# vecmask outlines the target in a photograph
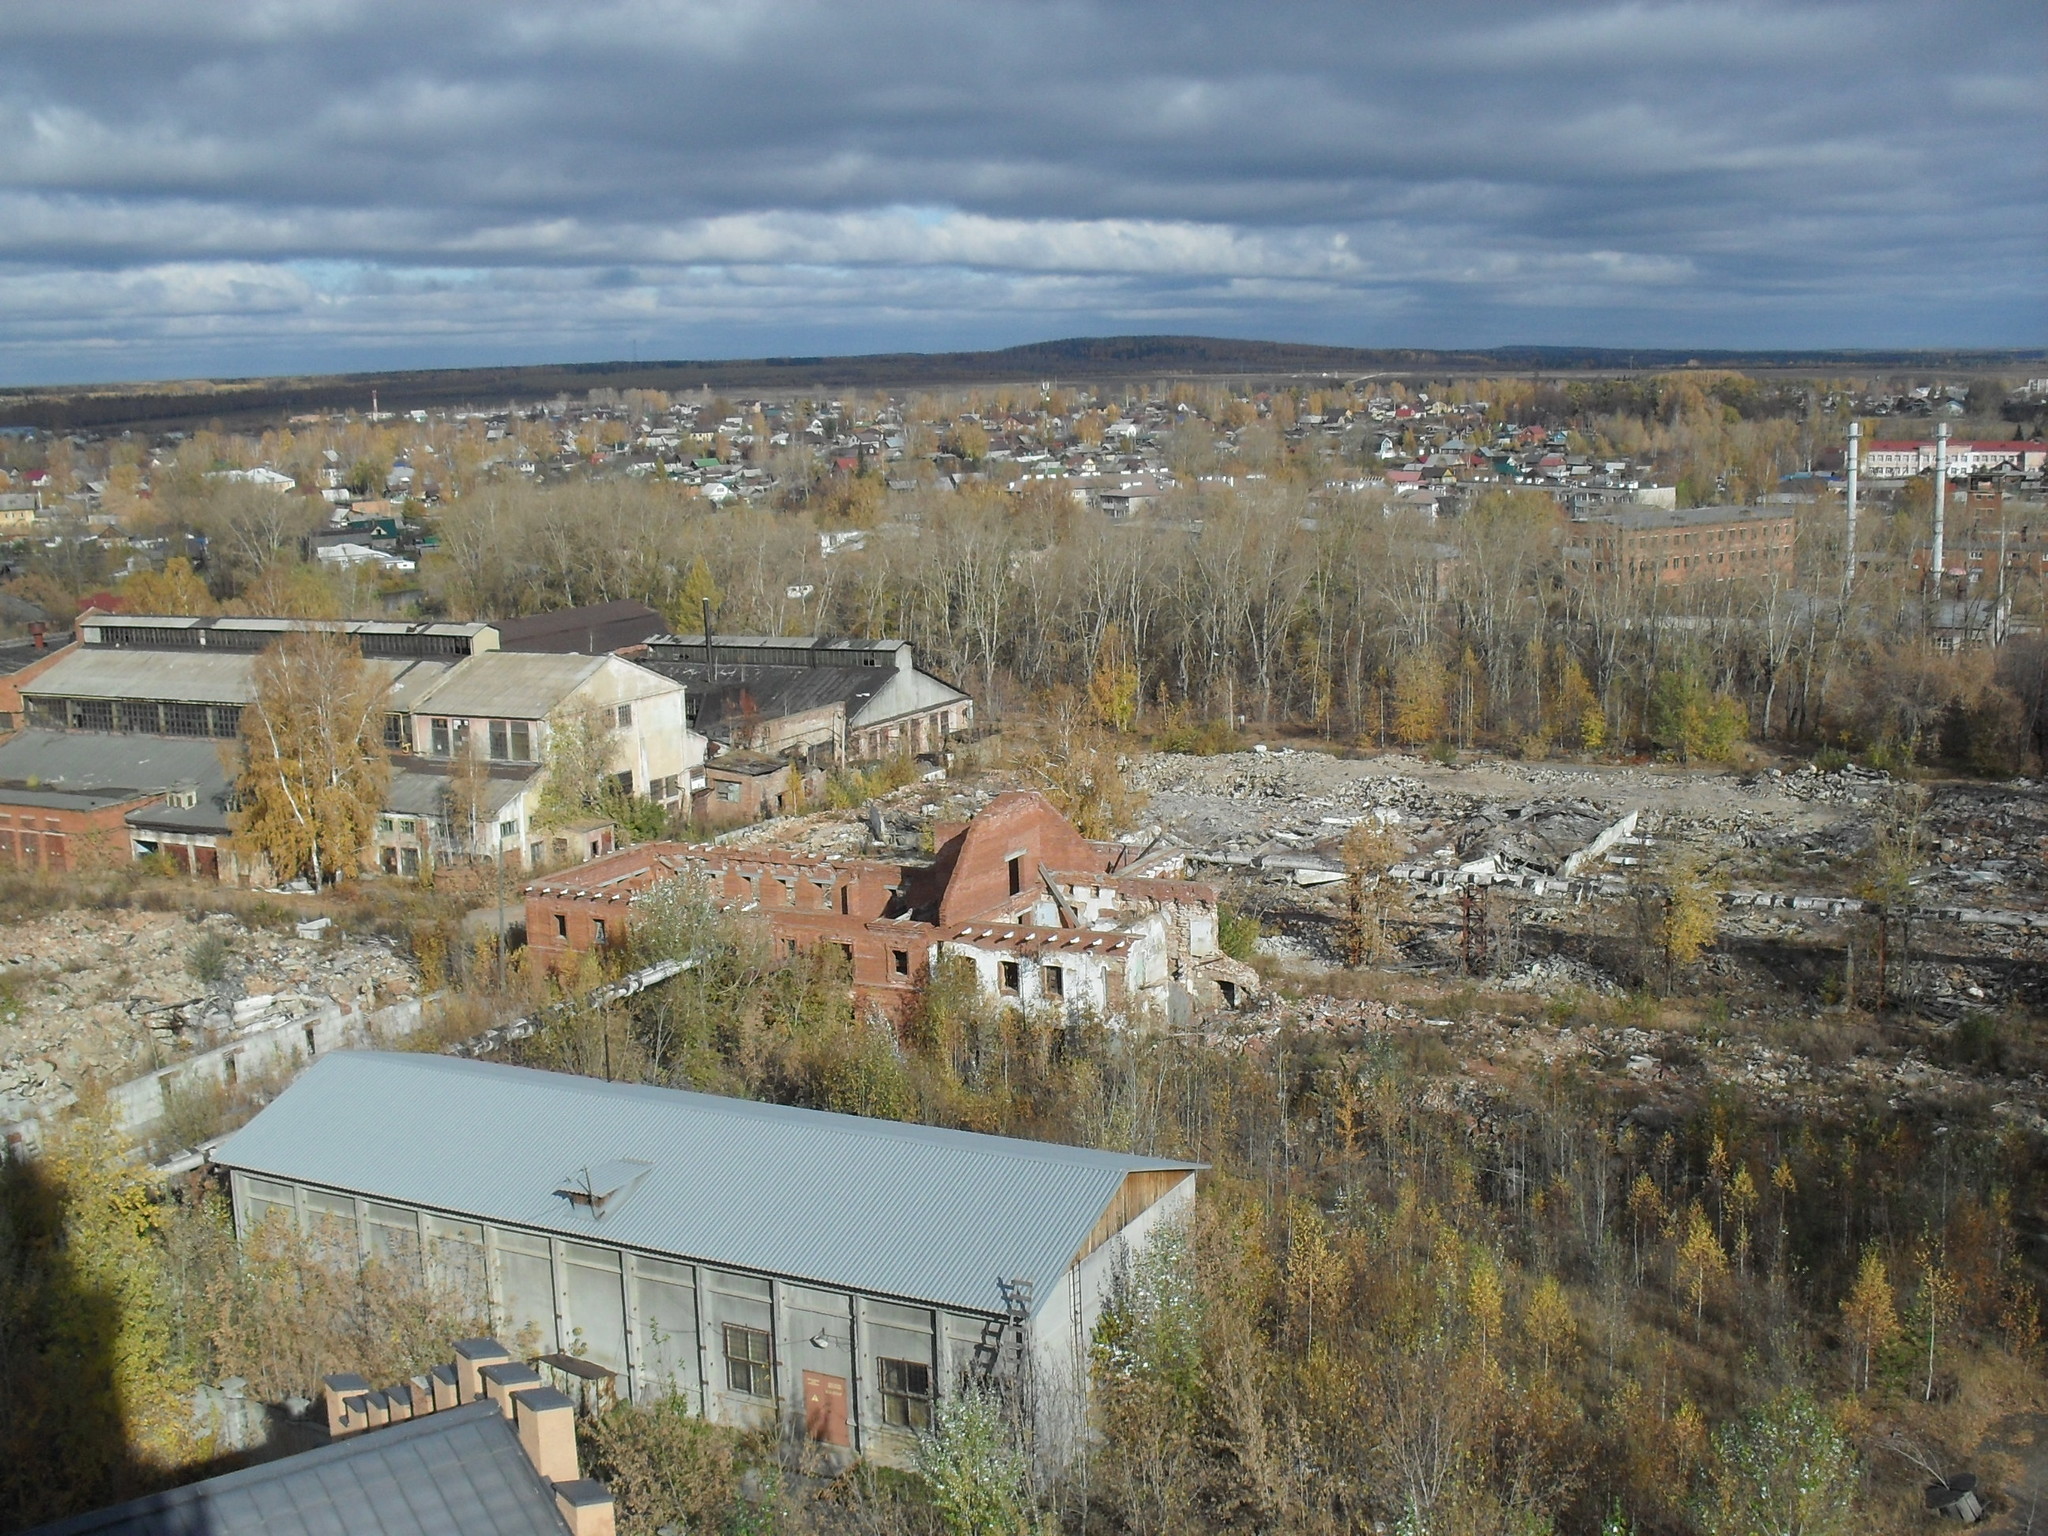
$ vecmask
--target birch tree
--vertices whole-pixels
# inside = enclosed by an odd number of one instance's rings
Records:
[[[284,636],[259,657],[255,666],[256,699],[242,715],[242,765],[238,780],[239,809],[232,820],[243,847],[263,855],[280,878],[309,875],[316,887],[351,870],[369,843],[389,779],[389,761],[382,747],[382,726],[387,707],[387,684],[366,666],[356,644],[337,631],[317,627]]]

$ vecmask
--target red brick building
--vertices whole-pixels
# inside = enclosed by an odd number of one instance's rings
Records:
[[[1140,860],[1129,845],[1087,841],[1040,794],[1020,792],[1000,796],[970,822],[936,826],[933,858],[899,860],[830,858],[787,850],[664,843],[645,845],[540,880],[526,888],[528,946],[556,966],[578,953],[629,943],[636,898],[674,879],[702,881],[726,910],[759,916],[774,943],[790,957],[829,945],[845,953],[858,1001],[899,1018],[937,958],[950,955],[972,963],[986,992],[1019,1002],[1120,1016],[1156,1006],[1170,1016],[1237,1001],[1256,990],[1256,973],[1223,955],[1217,945],[1217,892],[1209,885],[1176,879],[1178,856]]]
[[[1625,506],[1593,513],[1571,528],[1581,547],[1580,556],[1598,582],[1611,583],[1620,580],[1671,585],[1777,576],[1789,579],[1795,572],[1795,522],[1789,511],[1735,506],[1676,508]]]
[[[0,785],[0,868],[65,873],[130,861],[131,832],[125,819],[129,813],[155,803],[161,796],[127,789],[57,790]]]

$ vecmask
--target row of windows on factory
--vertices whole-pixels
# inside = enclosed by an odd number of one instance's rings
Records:
[[[419,751],[435,757],[466,757],[479,745],[490,762],[536,762],[536,735],[531,720],[500,720],[474,721],[466,718],[427,717]],[[407,717],[394,713],[385,719],[384,744],[388,751],[405,751],[409,743]]]
[[[793,1384],[776,1335],[810,1327],[799,1300],[778,1328],[774,1286],[767,1279],[473,1222],[308,1187],[239,1175],[244,1229],[254,1233],[272,1219],[312,1237],[321,1246],[419,1276],[459,1298],[527,1356],[563,1351],[616,1373],[636,1398],[678,1394],[702,1410],[704,1391],[738,1406],[789,1398]],[[870,1382],[881,1425],[907,1429],[929,1427],[934,1390],[934,1314],[929,1310],[870,1300],[861,1303]],[[786,1286],[799,1297],[814,1293]]]
[[[53,698],[37,697],[24,700],[27,725],[47,729],[151,734],[193,738],[231,739],[238,735],[242,707],[230,704],[168,703],[153,701]]]
[[[424,739],[416,749],[434,757],[465,757],[480,745],[491,762],[536,763],[539,740],[534,721],[523,719],[472,720],[466,717],[425,717]],[[388,751],[406,751],[409,735],[406,715],[386,715],[383,741]],[[603,718],[608,725],[621,729],[631,727],[634,707],[629,703],[605,708]]]

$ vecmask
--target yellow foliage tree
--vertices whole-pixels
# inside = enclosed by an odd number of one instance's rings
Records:
[[[1541,1369],[1547,1373],[1554,1357],[1561,1359],[1569,1353],[1576,1341],[1576,1322],[1561,1286],[1554,1276],[1545,1275],[1532,1290],[1523,1308],[1523,1328],[1529,1339],[1538,1349]]]
[[[196,1384],[176,1345],[171,1282],[160,1240],[163,1215],[142,1167],[107,1126],[83,1115],[65,1124],[33,1162],[0,1157],[0,1458],[0,1524],[15,1529],[130,1495],[200,1451],[184,1395]]]
[[[1882,1254],[1874,1242],[1865,1246],[1855,1282],[1841,1307],[1855,1352],[1851,1373],[1853,1390],[1868,1390],[1874,1356],[1901,1333],[1894,1295]]]
[[[129,613],[174,616],[208,616],[219,612],[217,604],[186,558],[172,557],[161,571],[138,572],[121,583],[118,593]]]
[[[1402,658],[1395,669],[1393,709],[1391,727],[1395,738],[1411,746],[1421,746],[1439,740],[1444,734],[1448,717],[1448,685],[1445,669],[1429,654],[1416,652]]]
[[[1687,1209],[1685,1234],[1677,1250],[1676,1273],[1695,1309],[1696,1334],[1703,1321],[1704,1296],[1728,1270],[1727,1258],[1704,1211],[1695,1202]]]
[[[243,847],[264,856],[280,879],[309,874],[316,886],[353,870],[370,837],[389,779],[389,763],[381,743],[388,688],[364,663],[357,646],[338,631],[313,629],[285,636],[262,654],[255,667],[256,701],[244,711],[236,834]]]
[[[1098,722],[1117,733],[1127,732],[1135,725],[1141,685],[1138,669],[1131,661],[1121,628],[1113,623],[1106,626],[1089,685],[1089,700]]]
[[[1664,909],[1657,936],[1665,958],[1667,992],[1674,968],[1692,966],[1714,941],[1718,924],[1718,899],[1711,885],[1707,882],[1697,861],[1688,855],[1674,860],[1666,873]]]

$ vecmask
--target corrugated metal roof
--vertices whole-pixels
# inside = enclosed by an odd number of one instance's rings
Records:
[[[454,764],[434,763],[412,757],[395,759],[384,801],[386,812],[431,817],[450,813]],[[491,767],[476,784],[479,814],[494,817],[507,804],[517,799],[543,770],[537,765],[530,767]]]
[[[247,705],[254,702],[256,653],[98,649],[86,647],[69,654],[20,688],[25,697],[155,700],[186,703]],[[390,708],[396,712],[417,709],[420,694],[429,691],[461,664],[481,659],[437,660],[371,658],[364,664],[388,680],[391,687]]]
[[[306,1536],[413,1536],[428,1531],[453,1536],[566,1536],[568,1528],[548,1484],[543,1481],[495,1404],[480,1401],[25,1532],[23,1536]]]
[[[439,685],[408,706],[417,711],[450,716],[543,719],[566,698],[605,665],[607,658],[570,654],[493,651],[470,657]]]
[[[322,1058],[214,1154],[224,1166],[627,1248],[984,1313],[1001,1312],[998,1278],[1030,1278],[1041,1304],[1065,1306],[1056,1287],[1129,1172],[1195,1168],[1194,1164],[848,1116],[485,1063],[409,1054],[346,1052]],[[600,1218],[557,1193],[566,1174],[618,1159],[646,1159],[654,1168],[623,1206]]]
[[[25,696],[113,699],[146,699],[177,702],[246,705],[254,700],[253,655],[194,652],[126,651],[84,647],[70,654],[21,688]]]

